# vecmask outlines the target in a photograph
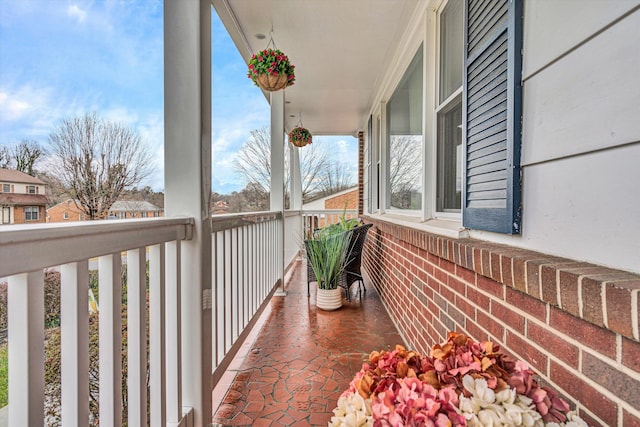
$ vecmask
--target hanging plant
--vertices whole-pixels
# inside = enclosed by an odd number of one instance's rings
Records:
[[[291,64],[288,58],[284,53],[277,49],[268,48],[253,55],[248,63],[248,71],[247,76],[258,86],[264,90],[269,91],[277,91],[293,85],[295,81],[294,65]]]
[[[300,126],[297,126],[288,134],[289,140],[292,144],[298,147],[303,147],[307,145],[312,143],[312,136],[308,129]]]

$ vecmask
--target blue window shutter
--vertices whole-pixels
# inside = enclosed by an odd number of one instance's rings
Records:
[[[465,183],[463,197],[463,225],[468,228],[511,234],[519,234],[521,214],[520,152],[522,114],[522,87],[521,80],[522,58],[522,0],[467,0],[465,11],[465,62],[463,89],[463,115],[465,122]]]

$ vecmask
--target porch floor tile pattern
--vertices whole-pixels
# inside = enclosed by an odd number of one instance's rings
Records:
[[[234,363],[238,370],[213,418],[214,425],[231,426],[327,426],[338,399],[371,351],[392,348],[403,341],[389,317],[374,288],[368,284],[366,293],[359,297],[356,283],[351,288],[352,297],[350,303],[343,298],[343,307],[337,311],[325,312],[315,307],[316,288],[312,282],[311,296],[307,298],[306,265],[299,261],[287,285],[287,297],[274,297],[265,311],[262,328],[257,334],[244,359]]]

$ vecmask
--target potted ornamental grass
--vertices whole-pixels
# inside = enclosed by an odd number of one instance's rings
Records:
[[[315,276],[318,286],[316,302],[317,307],[326,311],[336,310],[342,306],[342,298],[341,291],[338,285],[348,261],[350,250],[350,232],[332,232],[329,230],[319,230],[312,239],[305,241],[307,256],[307,260]]]
[[[247,77],[251,79],[255,84],[264,90],[269,91],[277,91],[293,85],[295,81],[294,65],[291,64],[288,57],[284,53],[277,49],[268,48],[253,54],[248,63],[248,68]]]

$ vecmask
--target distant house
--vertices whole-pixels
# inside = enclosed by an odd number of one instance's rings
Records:
[[[129,200],[125,201],[116,201],[111,207],[107,218],[114,219],[144,218],[159,217],[163,216],[163,209],[156,206],[150,202],[138,200]],[[73,199],[68,199],[47,210],[47,222],[83,221],[87,219],[86,215],[77,206]]]
[[[53,206],[47,210],[47,222],[83,221],[87,219],[85,214],[77,207],[73,199],[68,199],[64,201]]]
[[[353,187],[307,203],[303,205],[303,210],[356,210],[358,206],[358,186]]]
[[[110,208],[108,218],[113,219],[142,218],[160,217],[163,216],[163,209],[156,206],[150,202],[138,200],[120,200],[115,202]]]
[[[46,194],[46,183],[32,176],[16,170],[6,169],[0,168],[0,224],[45,223],[45,218],[46,206],[48,202]]]
[[[335,223],[339,221],[343,211],[345,210],[354,212],[345,215],[346,219],[357,217],[356,211],[358,207],[358,187],[357,186],[323,197],[302,205],[302,211],[313,212],[312,214],[305,215],[305,228],[311,230],[323,227],[326,225]],[[335,213],[317,212],[327,210],[340,211],[340,213]]]

